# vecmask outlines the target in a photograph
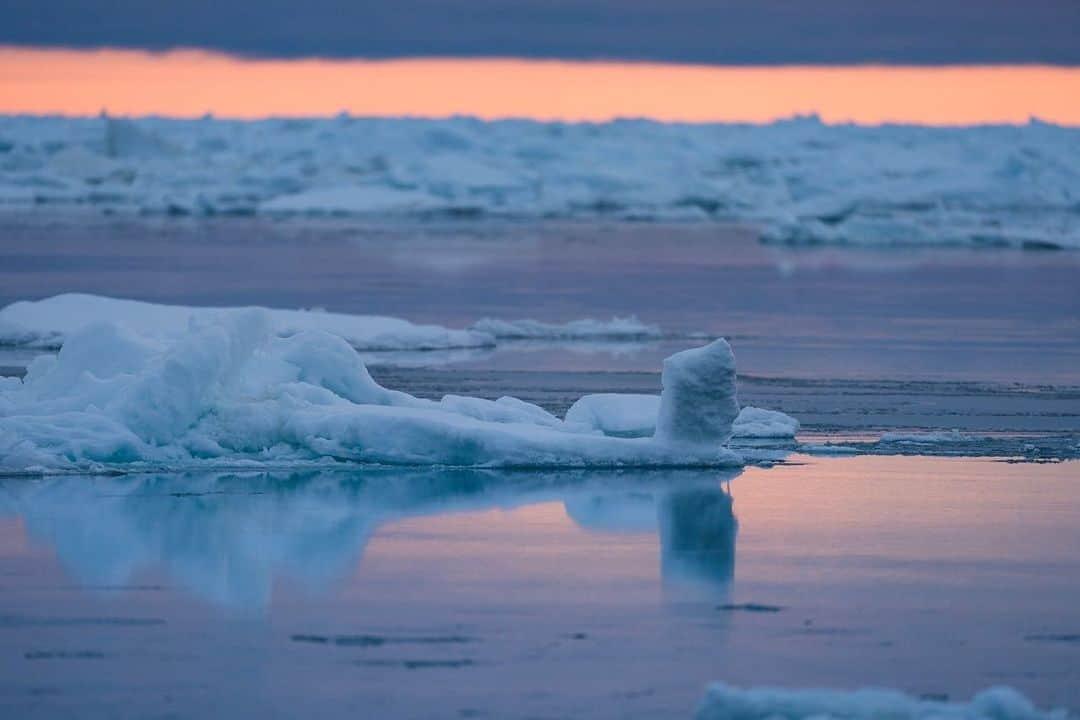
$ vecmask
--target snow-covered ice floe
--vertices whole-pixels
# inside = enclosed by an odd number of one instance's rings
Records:
[[[583,396],[570,407],[564,419],[602,432],[606,435],[626,437],[642,437],[651,436],[655,430],[660,411],[660,395],[601,393]],[[744,439],[793,439],[800,428],[798,420],[781,412],[744,405],[739,411],[732,424],[732,437]]]
[[[321,330],[340,336],[357,350],[375,352],[448,350],[491,347],[501,340],[599,341],[648,340],[662,338],[659,327],[643,323],[633,316],[605,320],[585,319],[556,324],[527,320],[482,319],[468,329],[451,329],[435,325],[419,325],[400,318],[368,315],[356,315],[313,310],[266,309],[274,331],[284,336],[307,330]],[[167,305],[74,293],[55,296],[37,301],[19,301],[0,309],[0,344],[26,347],[59,348],[68,336],[93,324],[119,318],[129,328],[143,335],[175,338],[187,331],[192,320],[241,312],[249,308],[214,308]]]
[[[1033,121],[1023,126],[935,127],[827,125],[812,116],[761,125],[715,124],[667,124],[641,120],[572,124],[515,120],[488,122],[472,119],[277,119],[249,121],[0,116],[0,208],[23,208],[42,204],[91,206],[112,211],[187,215],[422,216],[597,217],[694,221],[733,221],[757,224],[765,241],[792,244],[939,245],[1080,248],[1080,130]]]
[[[886,718],[890,720],[1067,720],[1069,714],[1063,709],[1041,710],[1029,699],[1010,687],[995,687],[980,692],[967,702],[952,702],[923,699],[894,690],[884,689],[864,689],[852,691],[813,689],[804,690],[763,687],[741,689],[722,683],[716,683],[710,686],[697,711],[696,720],[882,720]]]
[[[615,317],[608,321],[585,319],[559,324],[540,322],[532,319],[508,320],[485,318],[478,321],[471,326],[471,330],[488,334],[499,339],[533,340],[649,340],[662,338],[663,334],[658,326],[642,323],[635,315],[625,317]]]
[[[43,348],[58,348],[70,336],[94,324],[120,318],[127,328],[141,335],[163,338],[176,338],[186,333],[194,320],[245,312],[246,308],[209,308],[159,304],[75,293],[59,295],[37,301],[19,301],[0,309],[0,343]],[[320,330],[340,336],[356,349],[372,351],[413,350],[437,350],[493,346],[496,340],[491,334],[469,330],[456,330],[433,325],[419,325],[394,317],[343,314],[313,310],[275,310],[266,310],[268,320],[276,334],[288,335],[307,330]]]
[[[582,424],[561,420],[540,407],[509,397],[492,400],[449,395],[435,402],[384,388],[374,382],[356,351],[344,337],[318,327],[282,334],[277,314],[253,309],[185,316],[186,328],[163,333],[136,311],[133,324],[96,323],[68,333],[58,354],[35,358],[23,379],[0,378],[0,473],[133,471],[176,468],[343,462],[494,467],[737,467],[743,459],[725,446],[737,413],[734,357],[724,339],[676,354],[664,361],[656,437],[612,438]]]

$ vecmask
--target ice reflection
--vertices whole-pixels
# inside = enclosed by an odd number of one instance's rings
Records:
[[[214,604],[259,611],[270,606],[276,581],[287,580],[317,594],[330,592],[357,568],[369,540],[383,526],[405,518],[562,502],[572,522],[587,532],[659,534],[663,583],[726,587],[732,578],[736,524],[730,495],[720,484],[738,473],[613,471],[509,472],[470,470],[433,470],[367,469],[355,472],[252,473],[164,475],[123,478],[74,477],[0,482],[0,512],[20,517],[32,541],[52,547],[71,578],[87,588],[126,586],[155,571],[186,591]]]
[[[661,572],[666,590],[680,594],[698,591],[728,590],[734,577],[735,547],[738,524],[733,511],[733,500],[730,493],[719,487],[703,487],[674,491],[663,496],[660,506]]]

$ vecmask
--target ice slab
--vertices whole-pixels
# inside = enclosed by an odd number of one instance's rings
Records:
[[[583,396],[570,407],[565,416],[566,421],[577,423],[602,432],[606,435],[629,437],[643,437],[652,435],[655,430],[660,407],[660,396],[644,394],[599,393]],[[793,439],[800,428],[799,421],[785,413],[749,406],[740,409],[731,426],[732,437],[747,439]]]
[[[67,337],[96,323],[119,320],[128,328],[142,335],[169,338],[179,337],[187,332],[192,322],[212,317],[245,312],[246,308],[207,308],[157,304],[85,294],[64,294],[37,301],[19,301],[0,309],[0,343],[49,348],[59,347]],[[358,350],[377,351],[408,350],[438,350],[494,346],[495,341],[490,334],[472,330],[456,330],[433,325],[418,325],[399,318],[369,315],[354,315],[311,310],[292,310],[277,309],[265,311],[273,330],[282,337],[309,330],[322,330],[342,337]]]
[[[266,309],[276,332],[284,336],[307,330],[322,330],[343,337],[357,350],[374,353],[400,353],[489,349],[502,341],[556,342],[565,343],[603,343],[606,348],[613,342],[655,340],[664,337],[659,327],[644,323],[632,316],[602,320],[589,318],[561,323],[547,323],[529,319],[513,320],[485,318],[466,329],[452,329],[434,325],[417,324],[395,317],[336,313],[316,310]],[[52,349],[60,347],[68,336],[94,323],[117,320],[144,335],[176,337],[185,332],[193,319],[240,312],[250,308],[230,307],[195,307],[158,304],[93,295],[72,293],[35,301],[19,301],[0,309],[0,345]]]
[[[894,690],[884,689],[864,689],[852,691],[816,689],[801,690],[766,687],[741,689],[722,683],[716,683],[710,686],[696,713],[697,720],[873,720],[885,718],[892,720],[1067,720],[1068,714],[1064,709],[1040,710],[1026,697],[1010,687],[995,687],[979,692],[968,702],[951,702],[923,699]]]
[[[935,127],[827,125],[812,116],[760,125],[660,123],[642,120],[589,123],[393,118],[272,119],[257,121],[0,116],[0,210],[38,205],[96,207],[103,211],[179,215],[429,215],[527,217],[593,217],[690,222],[716,221],[754,224],[766,242],[790,244],[925,245],[1080,249],[1080,216],[1076,212],[1080,182],[1080,129],[1032,122],[1022,126]]]
[[[666,394],[660,404],[668,429],[653,438],[615,438],[557,418],[537,406],[508,397],[494,401],[450,395],[436,402],[387,389],[374,382],[356,351],[343,337],[317,327],[283,334],[275,312],[253,309],[184,315],[186,325],[163,332],[148,318],[134,313],[136,327],[113,323],[90,324],[67,335],[58,355],[37,357],[22,380],[6,379],[0,386],[0,473],[130,471],[195,467],[354,462],[391,464],[502,467],[611,467],[738,466],[743,459],[723,446],[734,414],[734,360],[724,340],[674,356],[665,367]]]
[[[473,324],[470,329],[502,339],[531,340],[635,340],[658,339],[663,336],[659,326],[642,323],[635,315],[625,317],[615,317],[607,321],[588,318],[560,324],[547,323],[529,319],[511,321],[492,318],[484,318]]]

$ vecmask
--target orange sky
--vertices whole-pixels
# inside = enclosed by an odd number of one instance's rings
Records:
[[[474,115],[484,118],[523,117],[570,120],[603,120],[621,116],[677,121],[762,121],[814,112],[829,122],[959,124],[1026,121],[1032,116],[1063,124],[1080,125],[1080,69],[1044,66],[854,67],[719,67],[645,63],[479,59],[333,60],[250,60],[190,49],[161,54],[121,50],[81,51],[0,47],[0,112],[93,115],[104,109],[114,114],[196,116],[210,112],[223,117],[252,118],[270,115],[317,116],[347,111],[355,115]]]

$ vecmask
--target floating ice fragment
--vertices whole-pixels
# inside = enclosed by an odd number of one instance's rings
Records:
[[[191,321],[242,312],[245,308],[211,308],[165,305],[85,294],[63,294],[37,301],[19,301],[0,309],[0,343],[41,347],[59,347],[68,336],[96,323],[116,321],[146,337],[176,338],[187,332]],[[275,309],[265,311],[275,332],[283,336],[307,330],[323,330],[344,338],[356,349],[375,351],[398,350],[427,350],[493,346],[494,338],[486,333],[469,330],[455,330],[432,325],[417,325],[399,318],[367,315],[354,315],[317,311]]]
[[[994,687],[978,693],[969,702],[950,702],[921,699],[895,690],[881,689],[864,689],[852,691],[816,689],[799,690],[765,687],[741,689],[722,683],[716,683],[710,686],[697,711],[696,720],[860,720],[1023,720],[1067,720],[1069,714],[1063,709],[1044,711],[1039,709],[1026,697],[1012,688]]]
[[[482,319],[473,324],[470,329],[474,331],[486,333],[500,339],[559,340],[578,339],[609,340],[659,339],[662,335],[659,327],[643,323],[634,315],[624,317],[615,317],[608,321],[589,319],[576,320],[560,324],[547,323],[529,319],[518,320]]]

